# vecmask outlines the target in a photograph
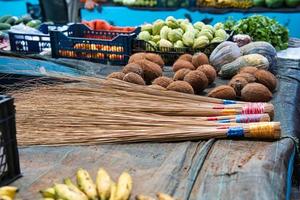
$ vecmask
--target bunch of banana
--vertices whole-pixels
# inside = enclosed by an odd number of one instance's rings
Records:
[[[100,168],[97,173],[96,182],[95,184],[87,170],[79,169],[76,174],[77,185],[73,183],[70,178],[65,178],[63,184],[56,184],[52,187],[40,191],[40,192],[44,200],[128,200],[130,196],[132,188],[132,178],[127,172],[123,172],[120,176],[117,183],[113,182],[108,173],[102,168]]]
[[[174,198],[167,194],[161,193],[157,193],[156,195],[158,200],[175,200]],[[137,195],[135,199],[138,200],[154,200],[156,199],[149,196],[141,195]]]
[[[5,187],[0,187],[0,200],[13,200],[15,197],[18,190],[16,187],[10,186],[3,186]]]

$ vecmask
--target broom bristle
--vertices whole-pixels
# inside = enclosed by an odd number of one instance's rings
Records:
[[[17,120],[18,138],[18,142],[21,146],[34,145],[56,145],[114,143],[153,141],[157,142],[189,140],[215,138],[225,138],[227,130],[216,128],[222,125],[215,122],[207,122],[206,117],[211,116],[220,117],[220,119],[232,119],[226,126],[228,127],[235,126],[235,115],[226,116],[222,110],[213,108],[217,105],[223,104],[223,100],[168,91],[162,91],[146,87],[135,85],[121,81],[111,79],[107,80],[83,77],[69,79],[78,82],[60,85],[45,85],[24,90],[19,90],[11,93],[15,98]],[[233,106],[227,108],[234,108],[238,114],[245,105],[245,102],[235,102],[237,103]],[[264,120],[268,120],[263,114],[260,119]]]

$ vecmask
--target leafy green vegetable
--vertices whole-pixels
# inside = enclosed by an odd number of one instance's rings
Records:
[[[286,49],[288,45],[289,35],[288,29],[281,25],[274,19],[272,19],[268,17],[260,15],[254,15],[247,18],[239,20],[232,28],[237,34],[245,34],[250,35],[254,42],[255,41],[265,41],[271,43],[276,49],[277,50],[281,50]],[[226,24],[228,24],[232,25],[232,21],[224,23],[226,28]]]

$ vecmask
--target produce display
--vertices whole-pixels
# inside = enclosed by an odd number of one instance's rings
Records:
[[[0,187],[0,199],[3,200],[14,200],[16,196],[16,194],[18,191],[18,189],[16,187],[12,186],[2,186],[4,187]]]
[[[131,27],[120,27],[111,25],[107,22],[105,20],[101,20],[97,19],[98,20],[86,21],[82,21],[82,23],[86,25],[92,30],[100,31],[102,30],[109,31],[113,31],[128,32],[132,32],[137,28]]]
[[[203,22],[197,22],[193,24],[186,19],[176,19],[172,16],[168,16],[165,20],[158,19],[152,24],[145,24],[141,26],[141,31],[137,39],[149,42],[154,50],[167,51],[171,51],[174,49],[188,48],[195,49],[202,49],[212,43],[220,43],[226,40],[229,36],[226,32],[222,23],[218,23],[213,26],[204,24]]]
[[[228,0],[224,1],[212,0],[197,0],[196,2],[197,6],[202,7],[207,7],[224,8],[245,8],[245,9],[253,6],[253,4],[252,0]]]
[[[288,46],[289,34],[288,30],[284,26],[279,24],[275,19],[272,19],[268,17],[260,15],[253,15],[244,19],[238,20],[240,21],[235,21],[231,19],[225,22],[225,29],[232,30],[237,34],[246,34],[250,36],[251,37],[253,41],[265,41],[271,44],[275,47],[276,50],[282,50],[287,48]]]
[[[27,26],[34,28],[38,28],[41,24],[41,21],[39,20],[34,20],[29,16],[18,17],[9,15],[5,15],[0,17],[0,31],[9,30],[12,26],[17,25],[22,23]]]

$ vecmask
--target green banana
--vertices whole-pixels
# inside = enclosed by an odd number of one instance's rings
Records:
[[[77,195],[83,196],[81,197],[85,199],[88,200],[88,197],[84,194],[86,193],[84,193],[74,184],[73,183],[71,179],[69,178],[65,178],[64,181],[65,184],[70,188],[77,193],[79,194]]]
[[[52,186],[52,188],[48,188],[40,191],[41,195],[45,198],[55,198],[55,190]]]

